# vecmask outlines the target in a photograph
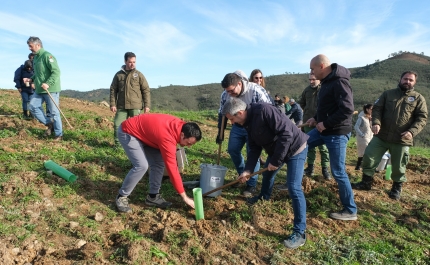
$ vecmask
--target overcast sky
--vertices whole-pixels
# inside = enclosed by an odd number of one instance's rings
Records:
[[[17,1],[3,0],[0,12],[0,88],[14,88],[13,73],[27,58],[29,51],[26,42],[29,36],[38,36],[43,42],[44,48],[56,57],[60,67],[62,88],[84,91],[109,87],[113,77],[123,64],[124,52],[131,51],[137,55],[137,67],[146,77],[151,88],[169,85],[194,85],[220,82],[225,74],[240,69],[249,75],[253,69],[258,68],[266,75],[276,75],[288,72],[309,72],[309,61],[313,56],[323,53],[333,61],[347,67],[364,66],[387,58],[390,53],[402,50],[430,55],[430,5],[428,1],[397,1],[373,0],[352,1],[346,0],[328,1],[276,1],[179,1],[114,0],[34,1]]]

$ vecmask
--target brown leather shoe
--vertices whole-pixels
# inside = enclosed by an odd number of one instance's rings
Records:
[[[62,141],[62,136],[57,136],[52,140],[55,141]]]

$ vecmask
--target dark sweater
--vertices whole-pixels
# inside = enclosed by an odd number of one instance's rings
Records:
[[[247,130],[248,134],[249,150],[247,162],[244,169],[252,172],[263,148],[271,158],[270,163],[275,166],[279,166],[293,156],[298,149],[306,142],[309,136],[303,133],[286,115],[282,113],[275,107],[266,103],[253,103],[247,106],[247,118],[243,127]]]

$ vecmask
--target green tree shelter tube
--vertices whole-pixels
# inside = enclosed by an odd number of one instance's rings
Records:
[[[203,199],[202,194],[202,189],[200,188],[195,188],[193,189],[193,193],[195,209],[196,220],[199,220],[204,219]]]
[[[391,180],[392,167],[393,166],[389,164],[389,166],[388,164],[386,170],[385,175],[385,180]]]
[[[57,175],[69,182],[73,182],[76,181],[77,177],[72,173],[67,170],[54,162],[52,160],[48,160],[44,162],[44,167],[47,169],[51,170]]]

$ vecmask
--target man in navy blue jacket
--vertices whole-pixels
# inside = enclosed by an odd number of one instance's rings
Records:
[[[294,220],[293,233],[284,241],[284,245],[289,248],[296,248],[305,244],[306,238],[305,234],[306,224],[306,203],[302,188],[302,182],[304,165],[307,154],[307,142],[308,136],[301,131],[287,116],[274,106],[267,103],[252,103],[248,105],[240,99],[236,98],[229,98],[223,106],[223,114],[233,123],[244,128],[247,131],[249,148],[248,157],[244,171],[239,177],[240,182],[243,183],[247,181],[258,160],[263,148],[268,155],[265,165],[268,170],[263,173],[262,187],[259,195],[248,199],[247,202],[251,205],[261,200],[269,200],[273,187],[274,179],[279,169],[286,163],[287,165],[287,184],[292,203],[294,214]]]
[[[354,196],[348,176],[345,169],[346,147],[352,131],[352,115],[354,110],[352,90],[349,82],[350,72],[346,68],[335,63],[331,64],[329,59],[324,55],[321,54],[314,57],[310,63],[311,74],[315,76],[316,79],[321,81],[321,87],[318,95],[317,114],[306,122],[311,127],[316,126],[316,128],[308,132],[309,137],[308,141],[309,149],[324,144],[328,147],[331,171],[334,178],[338,184],[339,194],[343,209],[339,212],[329,214],[331,218],[341,220],[357,220],[357,207],[354,200]]]

